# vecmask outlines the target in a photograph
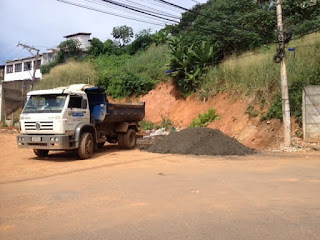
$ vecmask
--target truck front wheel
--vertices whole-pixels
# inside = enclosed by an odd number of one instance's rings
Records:
[[[41,157],[47,157],[49,152],[49,150],[38,149],[34,149],[34,152],[36,156]]]
[[[81,135],[80,140],[79,146],[78,153],[80,159],[87,159],[91,157],[93,153],[94,149],[94,142],[92,134],[88,132],[86,132]]]
[[[131,129],[127,129],[129,130],[124,134],[123,134],[122,138],[122,142],[123,148],[130,149],[131,149],[135,148],[136,144],[136,134],[135,130]]]

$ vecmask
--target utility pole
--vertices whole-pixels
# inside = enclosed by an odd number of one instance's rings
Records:
[[[23,48],[28,50],[31,54],[31,55],[35,56],[35,61],[33,65],[33,70],[31,86],[31,92],[33,89],[35,80],[35,76],[38,63],[39,55],[40,50],[35,48],[31,46],[29,46],[25,44],[23,44],[19,42],[17,46],[18,48],[19,46],[23,47]],[[35,51],[36,53],[35,55],[32,51]]]
[[[279,48],[276,56],[280,60],[281,68],[280,72],[281,74],[281,82],[282,104],[282,109],[284,129],[284,146],[288,147],[291,146],[291,126],[290,111],[289,96],[288,87],[287,72],[285,54],[285,45],[286,37],[284,32],[283,21],[281,0],[276,0],[277,24],[278,34]]]

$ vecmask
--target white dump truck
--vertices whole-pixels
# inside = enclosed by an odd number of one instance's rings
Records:
[[[145,103],[130,103],[120,104],[110,103],[103,88],[85,84],[76,84],[71,86],[47,90],[32,91],[27,94],[28,99],[20,117],[20,122],[21,134],[17,137],[17,141],[19,148],[31,148],[37,156],[42,157],[47,156],[49,151],[54,150],[77,150],[80,159],[85,159],[90,158],[95,150],[103,146],[105,142],[116,143],[122,148],[131,149],[135,147],[136,143],[138,128],[138,122],[144,118],[145,114]]]

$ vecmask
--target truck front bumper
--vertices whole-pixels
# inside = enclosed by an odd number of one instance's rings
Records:
[[[76,147],[76,143],[70,136],[66,135],[21,135],[17,136],[17,143],[19,148],[39,149],[56,150],[66,150],[75,149]]]

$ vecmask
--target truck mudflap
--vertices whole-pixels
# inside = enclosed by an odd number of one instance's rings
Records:
[[[76,148],[76,144],[74,140],[72,140],[70,136],[66,135],[21,135],[17,136],[17,143],[19,148],[39,149],[56,150],[67,150],[74,149]]]

